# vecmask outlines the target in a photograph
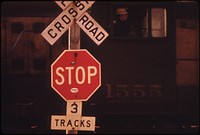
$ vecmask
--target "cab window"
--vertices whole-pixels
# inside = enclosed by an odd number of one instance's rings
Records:
[[[140,38],[162,38],[167,36],[167,12],[165,8],[156,8],[136,7],[116,7],[114,8],[113,9],[113,20],[112,24],[113,24],[112,30],[111,32],[113,37]]]

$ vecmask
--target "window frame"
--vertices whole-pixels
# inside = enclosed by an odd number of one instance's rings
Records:
[[[114,3],[116,4],[111,4],[110,15],[110,21],[111,23],[109,31],[111,40],[112,39],[118,39],[135,40],[165,40],[169,38],[170,36],[169,25],[170,17],[169,19],[170,13],[170,11],[168,7],[163,5],[158,5],[146,4],[124,3],[118,4]],[[147,29],[148,35],[147,37],[119,37],[114,35],[114,31],[113,22],[114,21],[116,17],[115,16],[115,9],[119,7],[124,7],[129,9],[132,8],[137,7],[146,9],[146,13],[148,14],[147,22],[148,20],[147,26],[148,24],[148,31]],[[153,38],[152,33],[151,24],[152,26],[151,20],[152,22],[151,13],[152,15],[151,9],[155,9],[157,8],[161,8],[165,9],[166,15],[166,27],[165,29],[166,35],[162,37],[154,37]]]

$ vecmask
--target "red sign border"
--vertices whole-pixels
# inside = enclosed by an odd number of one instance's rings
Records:
[[[97,90],[101,85],[101,64],[90,52],[85,49],[78,49],[74,50],[64,50],[56,59],[51,65],[51,87],[63,98],[66,102],[69,101],[87,101]],[[84,51],[91,56],[91,58],[97,62],[99,66],[99,84],[96,88],[90,95],[87,99],[73,99],[69,100],[62,96],[56,88],[54,88],[53,83],[53,66],[63,55],[64,54],[67,52],[73,52],[76,51]]]

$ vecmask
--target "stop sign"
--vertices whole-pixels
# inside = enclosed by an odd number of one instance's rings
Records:
[[[72,100],[83,101],[87,101],[101,85],[101,66],[99,62],[85,49],[82,49],[78,50],[64,50],[60,56],[55,60],[51,66],[51,85],[54,90],[65,100],[67,101]]]

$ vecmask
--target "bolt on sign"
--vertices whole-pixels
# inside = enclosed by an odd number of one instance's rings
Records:
[[[41,34],[52,46],[74,23],[77,23],[82,30],[98,45],[99,45],[107,38],[109,34],[86,12],[88,10],[87,9],[91,7],[95,1],[55,1],[57,5],[61,7],[63,11],[61,13]]]

